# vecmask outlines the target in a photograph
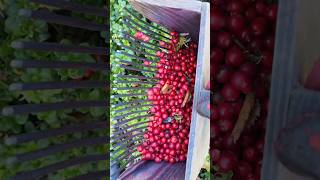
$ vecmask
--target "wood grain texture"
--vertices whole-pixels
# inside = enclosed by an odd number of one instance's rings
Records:
[[[198,113],[196,108],[197,104],[201,97],[201,93],[205,91],[205,83],[206,83],[205,79],[209,79],[208,77],[210,73],[210,23],[210,3],[202,3],[200,30],[198,48],[198,52],[196,74],[195,90],[193,102],[192,115],[192,120],[190,130],[189,144],[186,171],[185,180],[195,180],[197,177],[199,172],[205,161],[206,156],[209,152],[210,130],[210,123],[209,119],[202,116]]]
[[[199,38],[200,24],[200,18],[201,2],[195,1],[186,0],[170,1],[166,0],[162,1],[150,0],[130,0],[130,2],[135,9],[144,16],[152,21],[157,23],[169,29],[170,30],[174,30],[182,33],[186,32],[190,33],[192,39],[197,42]]]
[[[284,165],[280,163],[275,155],[274,146],[274,142],[280,129],[286,125],[291,123],[291,118],[305,112],[319,111],[319,93],[310,91],[303,88],[302,85],[313,64],[318,58],[320,54],[319,46],[320,38],[319,32],[320,30],[320,21],[315,21],[314,17],[320,17],[319,11],[320,1],[314,0],[307,1],[293,0],[280,0],[279,5],[275,51],[272,76],[271,88],[270,105],[267,123],[266,144],[265,144],[262,174],[262,180],[270,180],[268,179],[279,180],[287,179],[294,180],[308,180],[309,178],[300,176],[293,172],[288,170]]]
[[[156,163],[152,161],[141,161],[132,166],[126,171],[120,175],[119,180],[180,180],[184,179],[185,169],[185,162],[181,162],[173,164],[168,163],[166,162]]]

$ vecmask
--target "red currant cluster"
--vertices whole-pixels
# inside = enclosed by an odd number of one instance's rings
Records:
[[[263,152],[265,129],[265,124],[268,106],[268,95],[273,58],[274,42],[277,11],[277,5],[267,3],[262,0],[214,0],[211,10],[211,27],[212,31],[211,40],[211,77],[213,81],[211,88],[213,91],[213,103],[210,107],[211,111],[210,125],[211,127],[210,150],[211,159],[219,174],[232,171],[234,175],[232,179],[241,179],[245,180],[260,179],[260,175]],[[242,130],[239,140],[235,138],[233,134],[243,108],[245,99],[249,94],[254,96],[253,115],[254,124],[249,125],[250,119]]]
[[[157,73],[155,76],[158,80],[157,84],[152,88],[147,91],[148,98],[154,105],[149,109],[152,115],[149,119],[148,130],[144,135],[144,142],[136,148],[142,155],[142,159],[147,160],[153,160],[156,162],[167,161],[173,163],[186,160],[186,156],[188,147],[189,131],[191,121],[192,105],[192,96],[194,87],[196,66],[197,45],[195,43],[191,42],[186,46],[179,48],[180,36],[177,32],[171,32],[171,40],[169,43],[161,42],[159,43],[162,48],[168,50],[164,51],[158,51],[156,54],[160,59],[156,66],[158,68]]]
[[[135,37],[140,40],[147,42],[151,41],[150,40],[150,37],[143,33],[144,32],[138,31],[135,33]]]

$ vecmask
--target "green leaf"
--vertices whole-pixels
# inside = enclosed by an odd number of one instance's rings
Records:
[[[102,107],[97,107],[95,108],[90,108],[90,114],[94,117],[100,117],[105,113],[108,111],[104,108]]]
[[[15,116],[15,122],[21,125],[23,125],[27,122],[28,118],[28,115],[18,115],[20,116]]]
[[[68,71],[68,77],[72,78],[73,79],[77,79],[82,78],[84,74],[84,70],[80,70],[70,69]]]
[[[214,177],[215,180],[232,180],[233,174],[233,173],[234,172],[230,171],[226,173],[216,173]]]

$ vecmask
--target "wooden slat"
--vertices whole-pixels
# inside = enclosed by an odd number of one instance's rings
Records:
[[[78,108],[99,107],[103,107],[107,108],[107,102],[106,100],[104,101],[69,101],[53,103],[32,104],[13,105],[11,106],[4,107],[2,110],[2,115],[5,116],[12,116],[21,114],[36,113],[43,112],[60,110]]]
[[[74,3],[74,2],[63,0],[28,0],[31,2],[42,4],[50,6],[53,6],[61,9],[88,14],[90,14],[98,16],[108,17],[108,13],[107,9],[97,7],[85,4]]]
[[[84,80],[70,80],[70,81],[50,82],[29,83],[16,83],[10,84],[9,89],[11,91],[21,91],[40,90],[59,89],[70,89],[89,88],[106,88],[108,87],[108,83],[105,81]]]
[[[108,140],[108,137],[93,137],[95,138],[90,138],[77,140],[70,142],[65,143],[47,147],[48,148],[41,149],[34,151],[26,153],[20,154],[18,154],[12,157],[7,160],[7,164],[11,164],[13,163],[20,162],[19,163],[36,159],[40,158],[65,151],[69,150],[70,149],[78,148],[82,147],[100,145],[107,144]]]
[[[92,121],[94,122],[86,123],[81,123],[74,125],[70,125],[64,126],[60,128],[46,130],[40,131],[24,134],[17,135],[15,136],[11,136],[5,139],[5,144],[8,145],[13,145],[20,144],[32,141],[49,138],[52,137],[59,136],[72,133],[82,132],[92,130],[98,130],[103,129],[108,127],[108,123],[105,121]]]
[[[89,47],[81,46],[67,45],[63,45],[58,43],[54,43],[42,42],[41,43],[37,42],[30,42],[14,41],[10,46],[16,49],[27,49],[31,50],[48,51],[52,52],[52,51],[56,52],[73,53],[83,53],[101,55],[107,55],[108,50],[107,49],[106,47]]]
[[[107,31],[109,28],[107,24],[100,24],[77,18],[68,16],[59,15],[54,13],[47,10],[39,10],[33,11],[26,9],[22,9],[20,10],[19,11],[19,15],[37,20],[41,20],[50,23],[58,24],[72,27],[84,29],[93,31],[97,31],[101,32],[103,31]]]
[[[105,71],[109,69],[109,64],[107,63],[94,63],[78,62],[74,62],[56,61],[36,60],[12,60],[10,64],[12,68],[48,68],[67,69],[84,69],[101,70],[105,70]]]
[[[38,179],[43,176],[57,171],[63,169],[77,165],[82,164],[99,161],[106,160],[108,159],[107,155],[103,154],[104,155],[89,155],[68,160],[60,162],[47,166],[34,170],[22,172],[11,178],[13,180],[29,180]]]

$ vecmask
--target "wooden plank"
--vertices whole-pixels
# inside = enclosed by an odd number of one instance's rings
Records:
[[[152,21],[157,23],[169,29],[170,30],[174,30],[182,33],[189,32],[193,40],[198,41],[199,36],[200,24],[200,20],[201,2],[188,0],[179,0],[173,1],[165,0],[161,1],[153,0],[130,0],[130,2],[135,9],[144,16]]]
[[[192,120],[190,130],[188,153],[186,169],[185,180],[195,180],[197,177],[205,161],[206,156],[209,152],[210,132],[210,120],[198,114],[196,110],[197,102],[200,100],[201,92],[205,91],[204,87],[205,81],[209,79],[210,73],[210,3],[203,3],[201,13],[201,21],[199,38],[198,49],[198,54],[196,75],[195,90],[193,102],[192,115]]]

